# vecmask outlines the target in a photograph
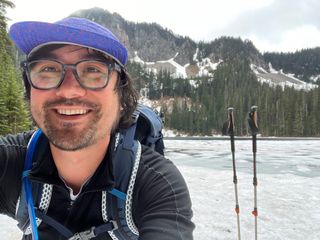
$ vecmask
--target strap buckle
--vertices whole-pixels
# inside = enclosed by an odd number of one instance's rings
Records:
[[[111,231],[117,230],[118,229],[118,225],[116,221],[115,220],[111,220],[108,222],[112,223],[113,227]]]
[[[94,231],[95,229],[95,227],[92,227],[91,229],[78,233],[75,234],[70,238],[67,240],[89,240],[95,237],[96,237],[96,235]]]
[[[112,226],[108,225],[108,228],[101,227],[104,229],[102,230],[101,228],[97,227],[91,227],[91,229],[87,230],[77,233],[76,233],[71,237],[67,240],[89,240],[95,237],[96,237],[101,234],[101,231],[104,232],[117,230],[118,229],[118,225],[116,221],[112,220],[110,220],[109,223],[111,223]]]

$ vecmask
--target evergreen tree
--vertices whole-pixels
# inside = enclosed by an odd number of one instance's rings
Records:
[[[14,5],[9,1],[0,0],[0,70],[0,134],[16,133],[30,128],[30,121],[29,116],[26,105],[23,99],[23,89],[20,78],[16,70],[13,62],[12,51],[12,46],[10,43],[8,35],[6,31],[6,19],[4,15],[6,13],[5,8],[8,7],[13,7]]]
[[[175,129],[193,135],[206,135],[214,133],[221,133],[221,129],[226,117],[227,107],[235,107],[236,135],[244,135],[249,134],[247,122],[248,113],[252,105],[258,105],[258,122],[260,131],[263,136],[320,136],[320,88],[307,91],[298,91],[291,87],[271,86],[266,83],[260,83],[250,67],[251,62],[256,64],[261,55],[250,41],[226,37],[222,37],[210,43],[199,42],[197,60],[201,61],[208,57],[215,60],[224,59],[210,77],[195,77],[191,79],[173,78],[169,71],[161,70],[156,73],[148,71],[142,66],[138,64],[130,63],[133,68],[128,71],[134,75],[134,80],[138,89],[148,89],[149,97],[153,100],[161,100],[166,122],[166,127]],[[278,66],[291,72],[305,76],[312,76],[319,75],[320,47],[291,54],[265,54],[263,58],[270,60],[274,66]]]

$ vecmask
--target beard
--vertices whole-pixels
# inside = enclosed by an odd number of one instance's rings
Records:
[[[103,130],[98,128],[98,123],[102,117],[102,113],[101,106],[88,101],[79,100],[75,99],[60,99],[58,100],[45,102],[42,111],[38,111],[36,114],[39,116],[43,115],[43,126],[39,125],[39,122],[36,121],[34,117],[33,118],[37,125],[41,127],[44,132],[51,143],[56,147],[61,150],[68,151],[74,151],[82,149],[94,144],[100,139],[108,136],[106,135],[111,134],[112,128],[108,131],[104,128]],[[90,108],[90,118],[87,122],[85,126],[81,128],[74,126],[75,124],[71,122],[57,122],[53,116],[52,118],[52,108],[55,106],[62,106],[60,105],[67,106],[74,106],[74,105],[86,107]]]

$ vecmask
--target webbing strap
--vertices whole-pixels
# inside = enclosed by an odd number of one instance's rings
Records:
[[[112,190],[108,191],[110,193],[120,199],[124,200],[124,201],[126,200],[126,196],[127,196],[125,193],[118,190],[114,188]]]
[[[60,234],[69,239],[70,238],[75,234],[72,232],[67,228],[54,219],[47,215],[43,212],[38,210],[35,210],[36,216],[40,218],[44,222],[52,227],[57,230]]]
[[[106,233],[110,231],[113,231],[118,229],[118,225],[116,221],[110,220],[110,221],[104,224],[94,228],[95,237],[96,236],[98,236],[104,233]]]
[[[26,197],[27,207],[28,205],[28,211],[31,229],[32,231],[32,238],[33,240],[37,240],[39,239],[37,227],[36,218],[34,208],[32,193],[32,187],[28,177],[29,175],[30,170],[32,167],[33,157],[35,149],[38,139],[40,136],[42,132],[39,128],[32,136],[30,140],[27,148],[27,152],[25,162],[25,168],[24,166],[25,171],[23,173],[23,178],[22,180],[25,193]]]
[[[113,231],[119,228],[117,224],[116,221],[110,221],[97,227],[92,227],[88,230],[82,232],[76,233],[75,234],[63,225],[51,217],[47,215],[43,212],[38,210],[35,210],[36,214],[36,216],[40,218],[45,223],[49,225],[59,232],[62,235],[69,240],[89,240],[100,235],[108,232],[109,231]]]

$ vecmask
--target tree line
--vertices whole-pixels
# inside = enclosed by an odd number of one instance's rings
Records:
[[[232,106],[235,110],[236,135],[248,135],[247,117],[252,105],[258,106],[258,122],[260,131],[263,136],[320,136],[320,115],[319,109],[320,105],[320,89],[316,88],[310,91],[296,90],[291,87],[272,87],[265,83],[260,83],[250,68],[250,61],[242,58],[235,59],[220,64],[212,77],[201,77],[189,79],[176,78],[172,78],[169,72],[163,70],[156,74],[151,71],[146,71],[140,64],[131,63],[129,67],[135,81],[137,89],[147,92],[148,97],[156,102],[160,105],[165,117],[165,126],[190,135],[204,135],[221,134],[222,127],[227,118],[227,108]]]
[[[290,73],[294,73],[296,77],[307,82],[310,82],[312,77],[319,76],[320,74],[320,47],[315,48],[299,50],[294,53],[286,53],[282,52],[278,53],[272,53],[268,52],[264,54],[264,58],[266,62],[271,62],[273,67],[277,69],[281,69],[285,72]],[[316,81],[320,85],[320,77]]]

